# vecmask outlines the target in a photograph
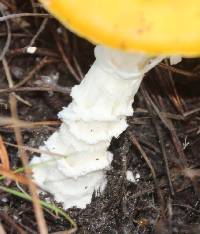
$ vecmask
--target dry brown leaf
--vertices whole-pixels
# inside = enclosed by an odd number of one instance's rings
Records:
[[[0,135],[0,152],[1,166],[6,170],[10,170],[10,164],[8,154],[2,138]]]
[[[0,174],[5,177],[7,178],[26,185],[31,182],[28,180],[30,179],[28,179],[24,176],[17,174],[16,173],[16,172],[9,170],[4,169],[1,165],[0,168]]]

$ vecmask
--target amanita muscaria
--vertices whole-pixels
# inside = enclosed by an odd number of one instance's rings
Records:
[[[42,4],[66,26],[74,32],[96,44],[95,53],[96,60],[81,83],[72,89],[71,95],[73,99],[71,104],[62,110],[58,115],[63,122],[59,130],[52,135],[41,148],[64,156],[43,154],[39,157],[33,157],[32,164],[38,163],[42,165],[33,167],[33,178],[40,187],[52,193],[57,201],[63,202],[65,209],[74,206],[83,208],[91,201],[92,193],[97,190],[103,191],[106,184],[105,170],[109,169],[112,159],[112,154],[107,151],[112,137],[117,137],[127,128],[126,116],[133,115],[132,102],[145,73],[158,64],[165,57],[176,56],[194,57],[200,55],[200,0],[185,1],[179,0],[153,0],[149,1],[139,0],[40,0]]]

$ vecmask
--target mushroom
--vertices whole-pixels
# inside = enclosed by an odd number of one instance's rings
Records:
[[[53,133],[40,149],[55,153],[55,157],[43,152],[40,157],[33,157],[31,163],[35,182],[43,189],[53,194],[56,200],[63,203],[64,208],[74,207],[85,208],[87,204],[91,202],[93,191],[103,191],[107,182],[105,173],[110,167],[112,160],[112,153],[107,150],[113,137],[118,137],[127,127],[126,117],[133,115],[132,102],[145,73],[157,65],[163,58],[171,56],[171,60],[173,64],[180,61],[180,56],[190,57],[200,55],[200,4],[199,0],[191,0],[183,3],[179,0],[156,0],[150,1],[132,0],[40,0],[42,4],[66,26],[73,31],[97,45],[94,52],[96,59],[81,83],[71,89],[72,102],[57,115],[62,121],[60,129]]]

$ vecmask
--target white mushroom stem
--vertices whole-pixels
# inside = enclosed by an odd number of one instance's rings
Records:
[[[41,148],[64,156],[55,156],[43,154],[39,157],[34,157],[31,163],[33,166],[33,177],[37,184],[43,189],[53,194],[56,200],[63,203],[65,209],[74,206],[81,208],[85,208],[86,204],[90,203],[93,192],[98,190],[103,191],[106,184],[106,178],[105,171],[110,167],[112,159],[112,154],[107,150],[110,144],[112,137],[118,137],[127,127],[126,117],[133,114],[132,104],[136,93],[145,74],[147,72],[161,61],[164,57],[150,57],[146,55],[137,53],[127,53],[103,47],[98,45],[95,49],[95,54],[96,60],[84,78],[80,85],[73,87],[71,92],[72,100],[71,104],[62,110],[58,115],[62,122],[60,129],[50,136]],[[41,166],[34,166],[36,164]]]

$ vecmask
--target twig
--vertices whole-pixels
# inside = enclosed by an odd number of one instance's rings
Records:
[[[184,112],[180,98],[177,93],[176,89],[172,80],[171,74],[168,70],[168,75],[167,77],[162,75],[160,72],[161,71],[157,68],[155,69],[157,73],[157,77],[160,81],[161,86],[162,86],[165,93],[168,97],[172,104],[174,106],[178,113],[182,114]],[[170,93],[171,95],[168,94]]]
[[[149,106],[149,110],[152,115],[152,121],[155,127],[155,129],[157,133],[159,140],[160,145],[162,152],[162,154],[164,161],[167,174],[168,181],[170,189],[171,195],[174,196],[174,194],[175,194],[173,185],[170,173],[169,164],[167,154],[165,148],[164,140],[162,136],[161,131],[159,127],[156,123],[156,121],[153,115],[150,107]]]
[[[172,100],[175,99],[174,102],[174,103],[177,107],[178,112],[180,112],[182,114],[186,108],[185,104],[181,96],[179,95],[175,85],[175,82],[174,81],[172,72],[169,69],[168,74],[169,74],[168,78],[168,81],[174,94]],[[169,65],[169,63],[167,59],[166,58],[165,63]]]
[[[172,140],[175,148],[178,154],[181,164],[181,170],[185,171],[184,170],[189,167],[188,164],[187,159],[185,154],[181,143],[176,133],[175,129],[171,120],[165,118],[161,113],[157,107],[154,103],[151,98],[142,85],[141,89],[142,93],[145,98],[148,105],[153,107],[154,110],[157,114],[165,126],[169,131],[171,135]],[[197,185],[197,181],[196,178],[192,178],[194,179],[191,179],[196,195],[199,196],[199,190]]]
[[[75,56],[73,56],[73,60],[77,70],[79,74],[79,75],[81,78],[82,80],[84,77],[84,75],[78,62]]]
[[[14,88],[14,83],[12,79],[12,78],[8,65],[6,58],[2,58],[4,59],[2,61],[6,76],[9,86],[9,88],[12,88],[10,89]],[[14,92],[12,92],[12,96],[13,94],[16,98],[16,99],[25,104],[29,106],[32,106],[29,102],[23,99]]]
[[[48,59],[46,58],[48,57],[44,57],[34,68],[30,70],[28,74],[24,77],[24,79],[15,85],[14,88],[17,88],[23,85],[33,77],[36,72],[37,72],[43,67],[47,64],[51,63],[54,60]]]
[[[172,72],[180,74],[188,77],[195,78],[199,78],[200,76],[198,74],[191,72],[180,69],[176,67],[171,66],[163,63],[160,63],[158,66]]]
[[[196,108],[192,110],[185,112],[183,114],[184,117],[189,117],[191,115],[196,114],[194,113],[200,112],[200,107]]]
[[[60,41],[57,36],[53,33],[54,38],[58,49],[64,62],[66,65],[69,71],[73,76],[76,80],[76,81],[80,82],[81,80],[81,79],[77,74],[73,67],[69,61],[69,60],[65,54],[65,53]]]
[[[62,87],[58,86],[60,87],[55,86],[57,87],[51,86],[53,87],[26,87],[14,88],[16,87],[4,89],[0,89],[0,93],[4,93],[19,92],[36,91],[36,92],[40,91],[41,92],[45,91],[50,92],[56,92],[64,94],[70,94],[71,90],[71,88],[67,87]]]
[[[26,151],[29,151],[33,153],[46,154],[51,156],[55,156],[60,158],[64,158],[67,156],[65,155],[56,153],[52,152],[51,152],[47,150],[38,149],[22,145],[23,146],[21,146],[7,142],[4,141],[4,144],[10,146],[11,146],[18,149],[22,149]],[[66,155],[69,156],[71,155]]]
[[[32,39],[27,47],[30,47],[34,45],[36,40],[37,40],[38,37],[45,28],[46,25],[48,21],[48,18],[45,18],[40,26],[38,30]]]
[[[26,178],[28,178],[28,185],[33,201],[33,205],[37,222],[39,230],[41,234],[48,234],[48,230],[45,221],[42,208],[41,207],[36,185],[31,181],[31,170],[29,166],[28,165],[28,159],[26,153],[26,152],[23,148],[19,148],[20,157],[21,159],[25,170]],[[16,119],[17,121],[18,117],[17,110],[17,105],[15,97],[14,97],[11,93],[9,98],[10,100],[10,106],[12,118]],[[19,127],[15,127],[14,130],[16,138],[16,141],[19,146],[22,146],[23,144],[22,136]]]
[[[187,160],[182,148],[180,141],[177,136],[175,130],[171,121],[163,116],[157,107],[152,100],[147,92],[142,85],[141,87],[141,91],[143,95],[144,96],[147,103],[147,105],[152,106],[156,113],[159,117],[165,126],[170,132],[176,149],[180,159],[181,159],[182,164],[182,168],[186,168],[187,166]]]
[[[145,161],[149,168],[152,174],[154,183],[156,188],[157,193],[161,203],[161,206],[164,210],[164,200],[162,194],[160,190],[158,181],[157,180],[155,171],[149,159],[148,158],[148,157],[144,151],[135,137],[134,135],[129,132],[129,137],[132,143],[136,146],[137,150],[141,153],[141,155]]]
[[[1,222],[0,223],[0,233],[2,234],[6,234],[5,230]]]
[[[9,48],[11,41],[11,31],[10,24],[8,20],[5,20],[7,31],[7,37],[6,42],[0,56],[0,60],[1,62],[7,52]],[[3,16],[4,18],[4,13],[2,9],[0,9],[1,13]]]
[[[55,52],[45,48],[37,47],[37,49],[34,54],[36,57],[37,55],[44,56],[53,57],[55,59],[59,59],[59,55],[59,54]],[[27,54],[26,48],[24,47],[22,48],[17,48],[9,51],[8,55],[10,55],[14,57],[15,56]],[[57,60],[59,61],[61,60]]]
[[[41,121],[33,122],[18,120],[13,120],[12,118],[4,117],[0,117],[0,126],[2,126],[6,128],[13,128],[15,126],[22,128],[33,128],[39,126],[56,125],[60,124],[62,122],[58,121]],[[1,141],[1,135],[0,137],[0,143]]]
[[[9,70],[7,61],[4,57],[2,60],[3,67],[6,75],[6,77],[8,84],[9,88],[13,88],[14,84],[14,83],[11,76],[10,70]]]
[[[13,227],[14,227],[19,234],[25,234],[27,233],[23,230],[21,228],[15,221],[16,220],[11,219],[8,215],[8,214],[1,212],[0,213],[1,220],[2,219],[6,220],[4,221],[6,222]],[[2,234],[1,231],[0,232]]]
[[[200,211],[196,209],[195,209],[189,205],[185,204],[177,204],[175,203],[171,205],[176,206],[187,209],[189,209],[196,213],[200,215]]]
[[[161,114],[165,117],[170,119],[179,120],[183,120],[181,121],[185,120],[184,114],[182,115],[178,114],[174,114],[167,112],[165,112],[161,111]],[[187,113],[186,111],[185,113]]]
[[[43,214],[43,210],[41,208],[37,191],[37,189],[36,185],[32,182],[31,177],[31,170],[29,166],[28,168],[28,159],[26,153],[26,152],[23,148],[19,148],[19,154],[25,170],[26,177],[28,181],[28,185],[33,201],[33,205],[37,222],[39,230],[41,234],[48,234],[48,230],[45,221]],[[17,107],[16,97],[15,93],[11,92],[13,93],[9,94],[10,109],[12,117],[14,120],[18,120]],[[3,62],[3,63],[6,75],[10,88],[14,87],[13,86],[13,83],[6,59],[4,57]],[[15,126],[14,128],[15,138],[16,136],[16,141],[19,146],[22,146],[23,144],[22,136],[19,127]]]
[[[165,165],[167,176],[170,189],[171,194],[173,197],[175,193],[174,190],[173,185],[170,173],[169,164],[167,154],[165,148],[164,140],[161,133],[160,127],[158,125],[152,110],[151,106],[150,106],[148,101],[146,97],[146,94],[142,88],[143,95],[147,104],[147,110],[148,108],[150,115],[151,113],[152,121],[152,122],[154,126],[156,132],[158,136],[159,141]],[[161,113],[163,113],[162,111]]]
[[[12,14],[0,17],[0,22],[1,22],[12,19],[16,18],[25,17],[45,17],[52,18],[53,16],[49,14],[39,13],[15,13],[17,14]]]

